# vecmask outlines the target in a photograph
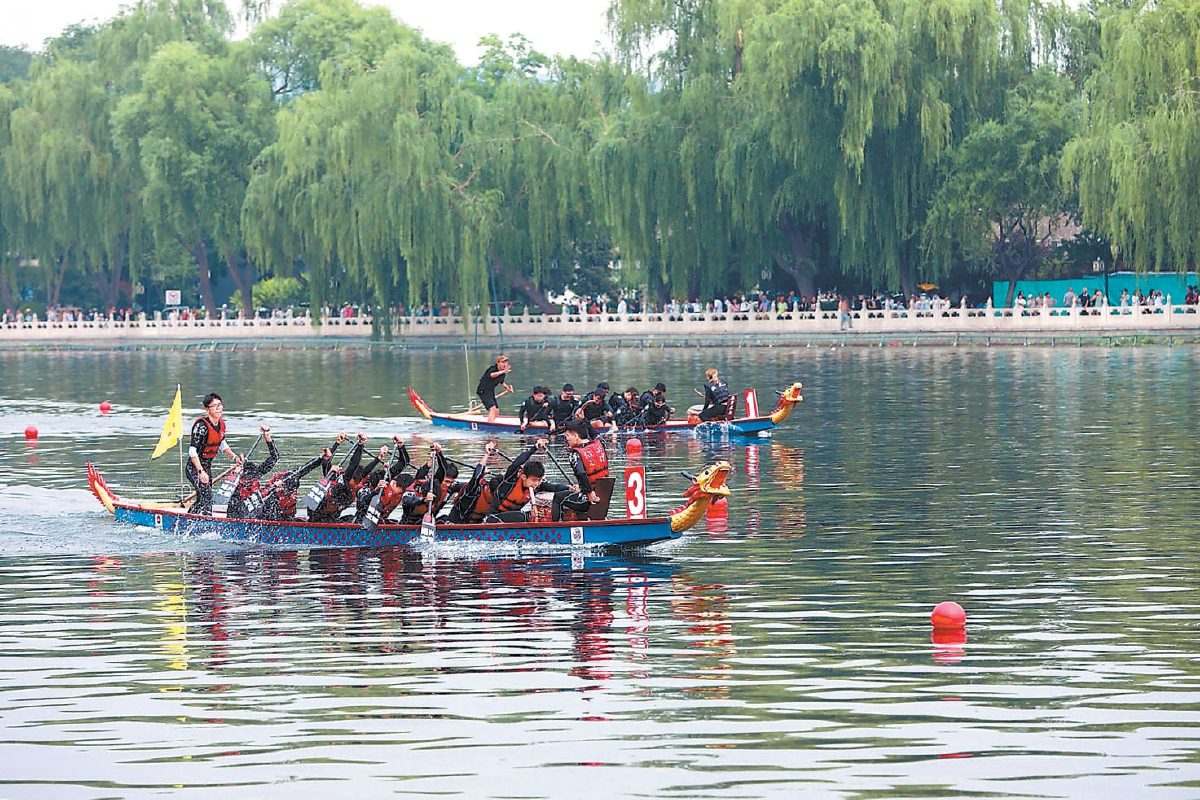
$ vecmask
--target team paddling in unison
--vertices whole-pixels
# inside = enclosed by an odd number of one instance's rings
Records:
[[[431,443],[428,462],[415,468],[405,443],[397,436],[367,459],[367,437],[361,432],[339,463],[333,463],[339,448],[349,440],[345,432],[296,469],[271,473],[280,458],[268,426],[260,426],[260,437],[270,449],[267,458],[257,463],[231,449],[226,441],[222,399],[215,392],[204,397],[205,414],[192,425],[187,475],[196,490],[189,513],[207,516],[214,515],[213,460],[222,452],[235,462],[223,477],[230,494],[216,505],[227,519],[286,521],[297,520],[302,505],[309,522],[352,522],[372,529],[395,514],[401,524],[420,524],[427,514],[453,524],[528,522],[535,493],[550,496],[549,522],[586,518],[594,504],[608,503],[599,493],[608,477],[608,458],[603,443],[591,436],[593,429],[581,419],[567,418],[562,424],[569,453],[571,474],[563,473],[566,483],[545,482],[545,466],[533,456],[545,454],[557,465],[546,439],[540,439],[509,462],[503,472],[493,474],[488,468],[504,455],[490,441],[468,480],[459,481],[459,463],[444,454],[439,444]],[[299,503],[300,481],[320,466],[322,474]]]

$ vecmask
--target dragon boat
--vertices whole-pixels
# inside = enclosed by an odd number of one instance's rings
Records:
[[[372,531],[351,522],[312,523],[305,520],[271,521],[192,515],[178,501],[158,502],[123,499],[111,490],[93,464],[87,463],[88,486],[107,511],[119,521],[179,534],[214,537],[238,543],[301,548],[352,548],[403,545],[421,541],[456,542],[521,543],[591,547],[634,548],[678,538],[703,517],[711,501],[731,494],[725,482],[732,468],[726,460],[705,466],[684,493],[685,503],[663,517],[459,525],[438,522],[433,538],[422,538],[421,525],[404,525],[385,522]]]
[[[703,422],[694,414],[689,413],[685,418],[669,420],[661,425],[618,427],[616,432],[628,434],[651,432],[671,432],[757,435],[770,431],[785,421],[802,399],[802,383],[795,382],[782,392],[777,392],[779,398],[775,407],[769,414]],[[449,413],[437,412],[425,402],[413,388],[409,387],[409,399],[418,412],[436,426],[487,433],[503,433],[531,435],[544,435],[548,430],[547,423],[539,421],[529,424],[523,433],[520,428],[520,419],[515,416],[498,416],[493,422],[488,422],[486,415],[477,410],[461,413]],[[599,429],[607,429],[613,426],[593,423]]]

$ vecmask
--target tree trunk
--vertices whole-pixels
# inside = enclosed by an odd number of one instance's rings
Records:
[[[254,317],[252,296],[254,281],[253,269],[248,262],[243,266],[239,264],[232,248],[227,246],[225,256],[226,264],[241,294],[243,301],[242,309],[240,313],[242,318]]]
[[[48,272],[47,277],[47,307],[58,307],[62,284],[64,279],[69,250],[63,253],[58,262],[58,267],[56,272]]]
[[[489,254],[493,270],[509,281],[510,285],[515,289],[532,305],[543,313],[548,314],[555,313],[545,293],[536,287],[532,282],[509,267],[496,254]]]
[[[101,264],[92,274],[94,283],[101,297],[102,305],[106,308],[117,308],[120,298],[120,290],[121,276],[127,252],[127,237],[124,233],[118,237],[118,245],[116,253],[109,259],[107,264]]]
[[[216,318],[215,303],[213,299],[211,283],[211,276],[208,266],[207,250],[201,234],[197,228],[194,243],[189,247],[185,244],[181,237],[177,237],[181,244],[185,246],[192,254],[197,263],[199,280],[199,287],[202,299],[209,319]]]
[[[795,283],[800,294],[806,297],[815,297],[816,292],[814,287],[812,245],[811,236],[806,236],[801,226],[797,225],[787,212],[781,214],[778,221],[779,229],[788,245],[789,255],[782,254],[775,247],[771,248],[774,263],[791,277]]]

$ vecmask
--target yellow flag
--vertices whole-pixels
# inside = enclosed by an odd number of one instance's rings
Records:
[[[163,427],[161,437],[150,459],[159,457],[173,446],[183,436],[183,429],[181,399],[181,387],[177,384],[177,391],[167,419]]]

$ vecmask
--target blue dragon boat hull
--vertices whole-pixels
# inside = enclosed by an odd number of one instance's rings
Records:
[[[384,524],[372,533],[352,523],[309,523],[305,521],[276,522],[199,516],[146,504],[131,504],[117,501],[112,504],[116,520],[172,533],[201,536],[215,536],[228,541],[251,544],[325,548],[385,547],[412,543],[421,540],[420,526]],[[626,519],[553,523],[517,523],[486,525],[438,525],[433,542],[529,543],[543,545],[633,547],[679,538],[683,534],[672,531],[669,516],[642,520]]]
[[[729,420],[704,422],[688,419],[669,420],[661,425],[642,427],[618,427],[617,432],[623,434],[690,433],[715,436],[742,435],[755,436],[770,432],[787,418],[796,404],[802,400],[799,383],[795,383],[786,393],[781,393],[781,402],[770,414]],[[410,400],[420,414],[437,426],[489,434],[546,435],[549,426],[543,422],[531,423],[523,433],[520,429],[520,419],[514,416],[498,416],[492,423],[482,414],[454,414],[434,411],[410,386],[409,391]],[[610,426],[597,426],[597,430],[605,430]]]

